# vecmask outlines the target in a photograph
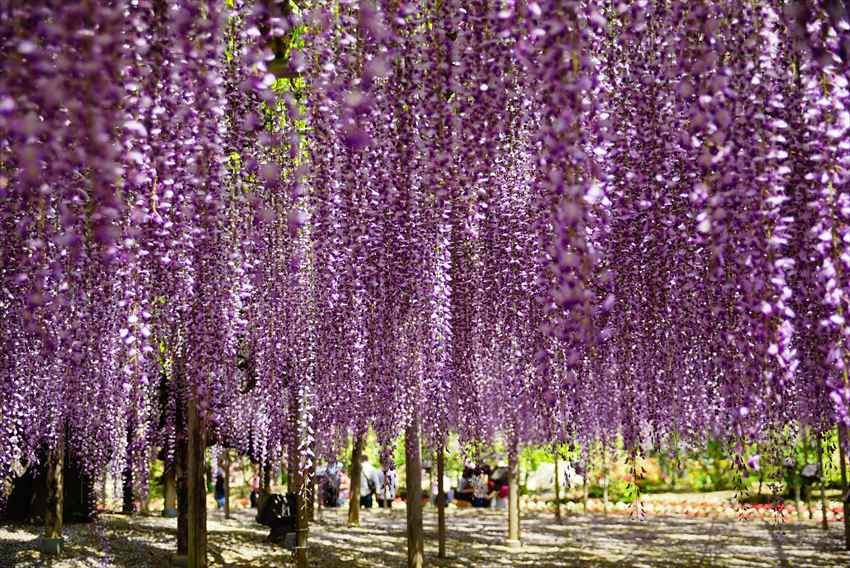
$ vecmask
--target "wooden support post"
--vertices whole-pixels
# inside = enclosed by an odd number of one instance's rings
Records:
[[[559,456],[559,452],[556,444],[553,444],[553,452],[555,460],[554,465],[554,480],[555,502],[555,516],[556,522],[560,524],[562,521],[561,505],[560,486]]]
[[[350,493],[348,517],[348,527],[356,527],[360,525],[360,497],[361,475],[362,470],[361,457],[363,455],[364,435],[355,433],[354,438],[350,474]]]
[[[445,512],[446,506],[446,495],[444,486],[445,466],[445,448],[444,444],[440,444],[437,450],[437,501],[438,523],[438,540],[439,546],[438,557],[442,559],[446,559],[446,516]]]
[[[178,431],[176,438],[175,472],[176,476],[177,510],[177,555],[173,563],[185,566],[188,553],[189,529],[189,491],[188,476],[189,470],[188,465],[189,461],[188,434],[185,430],[185,402],[181,402],[178,406],[178,418],[177,423],[181,425],[182,431]]]
[[[810,454],[810,444],[809,431],[807,426],[803,425],[802,427],[803,437],[802,439],[804,456],[803,465],[804,467],[809,464]],[[806,505],[809,520],[813,520],[812,496],[811,498],[812,488],[812,484],[809,482],[804,490],[804,498]]]
[[[519,474],[517,449],[514,443],[514,447],[509,451],[508,468],[509,493],[508,514],[509,519],[508,530],[508,537],[506,544],[510,547],[517,547],[521,546],[520,531],[519,492]]]
[[[301,403],[297,392],[293,388],[290,392],[291,408],[295,410],[290,415],[290,423],[293,434],[288,444],[286,469],[288,498],[294,498],[296,515],[295,540],[294,556],[296,568],[308,568],[309,504],[308,506],[310,478],[309,471],[304,471],[300,460],[298,432],[298,420],[301,409]]]
[[[793,462],[793,468],[792,472],[793,478],[793,486],[795,506],[796,516],[796,521],[800,524],[803,520],[801,491],[802,479],[800,473],[800,469],[797,457],[797,449],[796,442],[793,446],[793,450],[794,454],[792,458]]]
[[[311,461],[311,465],[308,473],[308,477],[305,483],[305,488],[307,512],[307,518],[309,522],[315,522],[316,498],[317,498],[316,483],[316,471],[317,461],[314,457]],[[315,450],[315,441],[311,445],[311,449]],[[314,450],[313,456],[315,456],[315,452]]]
[[[317,514],[316,512],[320,505],[317,501],[320,497],[318,492],[316,471],[317,467],[317,461],[314,457],[313,462],[311,467],[309,485],[308,514],[308,518],[311,523],[316,522]]]
[[[47,493],[45,519],[45,533],[39,547],[43,553],[53,555],[61,554],[63,547],[62,529],[63,525],[63,495],[64,491],[63,474],[65,447],[64,426],[59,426],[60,431],[55,448],[49,453],[46,482],[47,488]]]
[[[230,456],[230,450],[227,448],[224,449],[224,497],[225,497],[224,510],[225,519],[231,519],[230,508],[230,467],[231,463]]]
[[[405,440],[406,462],[405,466],[407,490],[407,564],[408,568],[422,568],[424,564],[424,546],[421,463],[418,415],[415,415],[405,430]]]
[[[162,516],[172,518],[177,517],[177,500],[176,477],[176,464],[167,464],[163,474],[164,482],[164,506]]]
[[[271,463],[267,461],[263,466],[262,493],[265,495],[271,495]]]
[[[603,448],[602,480],[603,490],[603,514],[608,515],[608,470],[607,449]]]
[[[141,512],[146,515],[150,514],[150,503],[151,491],[150,491],[152,467],[156,458],[156,447],[151,446],[145,463],[146,473],[146,477],[148,481],[147,486],[144,492],[141,496]]]
[[[817,442],[817,449],[818,465],[820,477],[820,493],[822,516],[822,521],[821,525],[823,530],[828,530],[827,503],[825,488],[826,483],[823,456],[823,445],[822,441],[823,435],[822,433],[818,435]]]
[[[582,496],[583,512],[586,513],[588,512],[588,499],[589,495],[588,480],[589,469],[586,463],[583,471],[582,482]]]
[[[323,520],[322,513],[324,506],[324,498],[322,492],[322,488],[319,482],[318,477],[316,474],[316,461],[314,457],[313,476],[312,480],[313,482],[313,493],[315,517],[310,520],[313,522],[320,522]]]
[[[795,459],[794,484],[794,492],[796,515],[797,522],[801,523],[803,520],[802,499],[801,478]]]
[[[170,560],[173,567],[186,567],[188,562],[189,536],[189,485],[188,480],[189,472],[188,421],[187,389],[182,361],[179,357],[175,360],[173,378],[174,382],[173,395],[175,399],[175,459],[173,464],[175,477],[177,509],[177,550]]]
[[[846,430],[843,424],[838,423],[839,443],[839,451],[843,509],[844,525],[845,548],[850,551],[850,501],[848,501],[848,494],[847,471],[844,446],[847,440]]]
[[[296,467],[294,472],[296,492],[296,506],[297,510],[296,523],[296,534],[295,557],[296,568],[308,568],[308,546],[309,524],[309,512],[306,500],[308,489],[309,479]]]
[[[122,473],[122,513],[127,514],[133,514],[135,510],[132,467],[129,459]]]
[[[190,398],[188,406],[188,553],[188,568],[206,568],[207,564],[206,499],[206,488],[204,476],[205,428],[202,419],[199,415],[195,400]]]

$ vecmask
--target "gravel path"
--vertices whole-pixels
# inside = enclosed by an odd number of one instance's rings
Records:
[[[448,521],[448,560],[436,559],[436,514],[428,508],[425,518],[427,565],[454,568],[528,566],[536,568],[575,567],[647,567],[676,566],[699,567],[850,567],[850,555],[841,549],[841,530],[836,524],[827,533],[811,522],[799,525],[756,521],[744,522],[720,518],[650,517],[642,521],[623,515],[570,515],[557,525],[550,514],[528,513],[523,517],[523,548],[513,551],[502,546],[507,521],[505,512],[449,509]],[[45,560],[35,548],[40,528],[26,525],[0,525],[0,568],[92,568],[97,567],[166,568],[175,546],[177,520],[151,516],[128,516],[104,514],[97,523],[65,527],[66,552],[61,559]],[[311,527],[311,566],[322,568],[377,567],[402,567],[406,564],[404,509],[363,511],[362,528],[350,529],[345,526],[345,510],[324,510],[322,521]],[[282,567],[290,564],[290,552],[265,543],[267,530],[253,522],[251,511],[237,510],[230,521],[214,510],[209,515],[210,566],[222,568],[261,568]]]

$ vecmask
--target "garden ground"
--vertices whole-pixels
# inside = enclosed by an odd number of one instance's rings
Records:
[[[550,513],[526,513],[523,519],[522,548],[514,551],[503,546],[507,521],[505,512],[448,508],[448,560],[436,559],[436,514],[429,506],[425,514],[426,565],[452,568],[526,566],[538,568],[570,567],[639,566],[829,567],[850,566],[850,557],[841,547],[841,524],[832,522],[829,532],[822,530],[816,522],[795,523],[775,517],[742,521],[722,516],[709,517],[649,515],[642,521],[620,510],[607,514],[568,514],[559,525]],[[0,525],[0,568],[93,568],[98,567],[165,568],[175,547],[176,520],[156,516],[103,514],[95,524],[66,526],[65,530],[66,549],[62,559],[46,560],[35,550],[40,528],[28,525]],[[405,566],[405,510],[401,507],[390,511],[373,509],[362,513],[362,528],[346,528],[344,509],[323,510],[321,521],[310,528],[310,565],[322,568]],[[288,566],[291,553],[265,542],[267,530],[253,521],[253,511],[238,508],[229,521],[218,511],[209,512],[209,542],[211,566],[259,568]]]

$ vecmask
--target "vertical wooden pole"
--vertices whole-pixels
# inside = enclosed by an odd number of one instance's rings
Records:
[[[176,436],[176,455],[175,464],[177,499],[177,556],[185,558],[188,554],[189,530],[189,485],[188,481],[189,471],[189,460],[188,433],[186,429],[185,411],[186,411],[185,401],[181,400],[178,404],[178,415],[177,422],[180,426]]]
[[[671,478],[671,488],[675,493],[677,487],[679,464],[678,456],[676,456],[673,461],[672,465]]]
[[[132,467],[129,461],[129,455],[128,457],[128,461],[122,473],[122,513],[127,514],[133,514],[135,510],[134,496]]]
[[[440,444],[437,450],[437,501],[438,523],[438,538],[439,548],[438,557],[442,559],[446,559],[446,517],[445,513],[446,503],[446,495],[444,486],[445,464],[445,449],[444,444]]]
[[[361,457],[363,453],[364,435],[355,433],[352,455],[350,474],[350,493],[348,517],[348,527],[356,527],[360,525],[360,496],[361,474],[362,470],[361,463]]]
[[[156,447],[150,447],[145,466],[146,468],[146,476],[148,480],[147,489],[142,496],[141,507],[142,513],[146,515],[150,513],[150,500],[151,494],[150,487],[152,467],[156,458]]]
[[[794,483],[794,493],[796,514],[796,518],[798,523],[803,521],[802,499],[801,484],[801,478],[795,460]]]
[[[584,464],[583,472],[582,477],[582,496],[583,512],[586,513],[588,512],[588,505],[589,489],[588,478],[590,471],[588,460],[586,460]]]
[[[46,481],[47,487],[45,522],[45,538],[42,544],[42,551],[48,554],[58,554],[62,552],[63,544],[62,530],[63,524],[63,494],[64,490],[63,473],[65,447],[64,426],[60,426],[60,431],[55,447],[51,452],[48,459],[47,477]]]
[[[435,486],[434,481],[435,469],[433,461],[433,455],[429,447],[426,450],[428,457],[429,455],[430,466],[428,469],[428,503],[435,499],[435,495],[433,494],[434,486]]]
[[[190,397],[188,408],[188,532],[188,568],[207,568],[206,498],[206,489],[204,474],[205,431],[203,421],[199,415],[195,399]]]
[[[308,497],[307,501],[308,513],[308,518],[309,522],[315,522],[316,518],[316,511],[317,505],[316,501],[318,497],[317,484],[317,477],[316,473],[317,465],[317,461],[314,456],[311,464],[308,486]],[[313,455],[315,456],[315,441],[312,445],[314,451]]]
[[[840,423],[838,424],[839,442],[840,472],[841,476],[842,497],[844,524],[845,548],[850,550],[850,502],[848,502],[848,490],[846,464],[844,445],[846,441],[846,433],[844,425]]]
[[[423,527],[421,462],[418,415],[415,415],[405,432],[407,503],[407,536],[408,568],[422,568],[424,564],[424,540]]]
[[[818,464],[820,476],[820,493],[822,516],[822,523],[821,523],[823,530],[828,530],[827,503],[825,488],[826,483],[823,456],[823,447],[822,442],[823,434],[818,434],[817,443]]]
[[[518,456],[515,444],[509,452],[508,466],[509,494],[509,509],[508,513],[509,519],[507,545],[511,547],[517,547],[521,546],[520,533],[519,492],[519,485],[518,481],[519,477]]]
[[[803,441],[802,439],[804,455],[803,465],[804,467],[809,464],[810,454],[810,441],[808,427],[804,425],[802,426],[803,436]],[[804,499],[806,503],[807,511],[809,520],[813,520],[812,495],[812,484],[808,483],[804,493]]]
[[[294,472],[295,479],[297,516],[296,519],[296,541],[295,554],[296,568],[308,568],[308,563],[309,512],[306,499],[308,490],[309,476],[304,474],[297,466]]]
[[[797,523],[803,522],[801,486],[802,481],[797,456],[796,442],[792,447],[793,451],[792,462],[793,464],[791,473],[793,477],[793,488],[795,505],[796,517]]]
[[[162,516],[172,518],[177,516],[177,500],[176,477],[176,463],[170,464],[166,463],[165,470],[163,475],[164,479],[164,506]]]
[[[607,516],[608,510],[608,470],[607,449],[603,447],[603,465],[602,474],[603,496],[603,513]]]
[[[553,453],[555,458],[554,467],[554,480],[555,502],[555,514],[556,522],[561,524],[562,518],[561,507],[560,484],[559,459],[559,454],[557,446],[553,444]]]
[[[315,511],[315,518],[310,520],[314,521],[318,520],[320,522],[323,520],[322,513],[324,506],[324,496],[322,492],[322,488],[316,474],[316,461],[314,457],[313,479],[314,491]]]
[[[262,493],[267,496],[271,494],[271,462],[266,462],[263,466]]]
[[[225,519],[231,519],[230,500],[230,468],[231,462],[229,449],[225,447],[224,452],[224,496],[225,498],[224,509]]]
[[[309,512],[308,508],[310,476],[309,471],[305,471],[302,465],[299,450],[299,418],[302,406],[301,398],[297,389],[293,386],[289,393],[291,403],[290,422],[293,434],[289,442],[287,452],[288,456],[287,469],[287,497],[295,499],[296,522],[294,555],[296,568],[308,568],[308,560]]]

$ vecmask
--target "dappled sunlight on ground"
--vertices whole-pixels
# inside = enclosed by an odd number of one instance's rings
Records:
[[[522,547],[516,550],[505,547],[507,517],[505,512],[449,509],[448,519],[447,559],[441,560],[437,557],[436,513],[428,507],[425,515],[426,565],[452,568],[526,566],[541,568],[573,566],[731,566],[834,567],[850,565],[850,556],[841,549],[841,532],[837,524],[827,533],[813,523],[745,522],[718,518],[650,517],[643,521],[623,515],[570,514],[558,525],[551,514],[529,513],[522,518]],[[176,520],[154,516],[105,514],[93,525],[72,525],[65,528],[65,552],[60,559],[45,560],[36,549],[39,527],[24,525],[0,525],[0,568],[86,568],[91,567],[166,568],[176,545]],[[404,508],[362,511],[361,528],[346,528],[346,509],[323,510],[319,521],[310,527],[310,551],[311,567],[400,567],[406,564]],[[253,522],[253,510],[236,510],[233,519],[225,520],[218,510],[209,513],[209,565],[224,568],[270,568],[291,564],[291,552],[266,542],[267,529]]]

